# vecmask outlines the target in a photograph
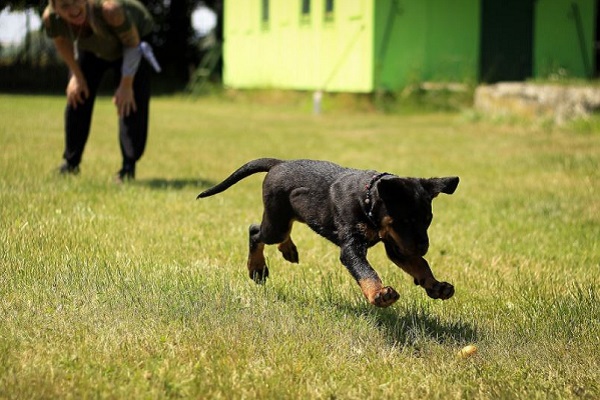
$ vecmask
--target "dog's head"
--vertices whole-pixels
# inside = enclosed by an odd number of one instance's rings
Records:
[[[381,201],[381,206],[379,213],[381,223],[380,236],[383,240],[397,249],[399,254],[406,256],[422,256],[427,253],[429,246],[429,240],[427,231],[432,221],[432,200],[440,193],[453,194],[459,182],[459,177],[428,178],[430,179],[390,177],[379,180],[377,187],[378,194]]]

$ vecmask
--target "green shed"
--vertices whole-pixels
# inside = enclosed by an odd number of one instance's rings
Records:
[[[236,88],[271,88],[301,90],[322,90],[334,92],[373,92],[379,90],[397,91],[407,85],[422,82],[457,82],[468,83],[524,80],[530,78],[542,78],[557,75],[590,79],[598,74],[598,31],[597,0],[242,0],[224,0],[224,84]]]

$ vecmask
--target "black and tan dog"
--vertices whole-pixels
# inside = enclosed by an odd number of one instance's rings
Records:
[[[263,183],[263,195],[264,211],[261,225],[251,224],[249,230],[249,255],[247,265],[250,277],[257,282],[264,282],[269,273],[263,253],[264,244],[278,244],[278,249],[286,260],[295,264],[299,261],[297,249],[290,236],[293,221],[304,222],[313,230],[341,248],[340,260],[359,284],[365,296],[371,304],[381,307],[389,306],[400,297],[392,287],[384,287],[380,278],[367,260],[367,249],[383,240],[388,257],[397,265],[413,277],[415,284],[422,286],[431,298],[448,299],[454,295],[454,287],[450,284],[435,279],[427,261],[422,257],[428,252],[429,244],[427,230],[432,220],[432,200],[440,193],[453,194],[459,182],[459,177],[432,178],[428,179],[400,177],[386,173],[346,168],[327,161],[301,160],[286,161],[269,158],[263,158],[248,162],[219,184],[199,194],[197,198],[203,198],[222,192],[244,178],[259,172],[268,172]]]

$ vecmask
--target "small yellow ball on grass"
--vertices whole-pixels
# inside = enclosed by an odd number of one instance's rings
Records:
[[[457,355],[461,358],[468,358],[476,354],[478,350],[476,346],[474,345],[467,345],[460,350]]]

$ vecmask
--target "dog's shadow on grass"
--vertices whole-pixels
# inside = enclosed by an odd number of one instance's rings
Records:
[[[364,306],[355,304],[344,309],[362,318],[369,318],[374,324],[386,337],[392,343],[404,346],[413,346],[417,352],[424,342],[433,342],[448,345],[461,345],[476,342],[478,335],[476,326],[470,322],[460,319],[448,321],[429,311],[426,306],[413,305],[404,307],[400,310],[395,307],[381,309],[373,308],[369,305]]]
[[[215,183],[212,181],[201,179],[176,179],[154,178],[149,178],[136,180],[137,185],[145,186],[157,190],[179,190],[191,188],[198,189],[199,192],[204,190],[209,187],[213,186]]]

